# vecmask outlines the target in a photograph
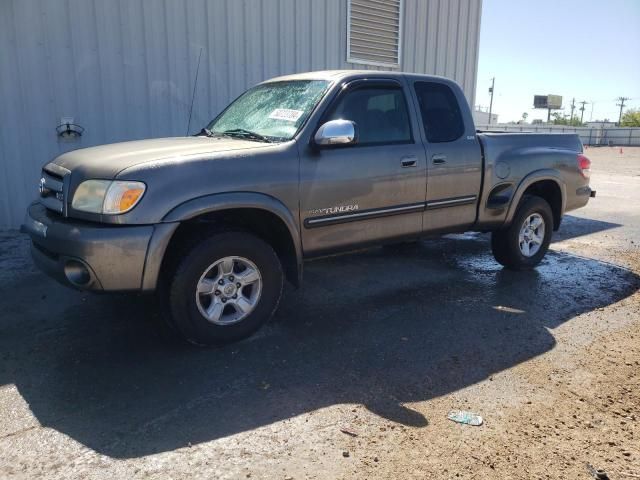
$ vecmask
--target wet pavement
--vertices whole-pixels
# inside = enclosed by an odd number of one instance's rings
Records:
[[[602,252],[580,251],[581,242],[616,243],[614,236],[637,231],[638,224],[591,209],[566,217],[553,249],[538,269],[528,272],[504,271],[491,257],[487,234],[463,234],[391,248],[378,248],[307,263],[303,289],[287,291],[274,321],[249,340],[222,348],[200,350],[175,344],[161,335],[153,297],[92,295],[66,289],[33,270],[27,255],[27,241],[13,232],[0,234],[0,418],[0,473],[71,475],[68,465],[82,465],[92,476],[108,478],[116,472],[132,477],[152,470],[136,461],[155,454],[154,461],[162,463],[162,454],[200,445],[199,461],[206,457],[211,472],[227,472],[230,479],[270,457],[271,467],[262,465],[262,472],[281,471],[279,458],[288,448],[273,445],[271,455],[254,456],[272,440],[251,433],[266,428],[295,442],[323,445],[318,428],[343,421],[341,405],[356,405],[383,423],[419,429],[429,428],[430,420],[422,409],[406,406],[450,395],[486,381],[494,375],[541,356],[557,347],[554,330],[567,324],[576,345],[592,342],[600,331],[617,330],[639,320],[631,315],[611,323],[581,319],[586,315],[625,300],[640,288],[640,276],[621,262],[617,265]],[[235,453],[216,454],[216,441],[243,438]],[[313,414],[314,434],[295,423]],[[177,459],[188,472],[189,454]],[[101,464],[93,471],[89,457]],[[326,478],[345,474],[339,469]],[[325,478],[319,470],[312,475]]]

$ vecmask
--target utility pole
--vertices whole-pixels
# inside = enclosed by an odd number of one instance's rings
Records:
[[[569,125],[571,125],[573,121],[575,106],[575,98],[572,99],[571,108],[571,113],[570,118]]]
[[[589,103],[590,102],[582,101],[577,103],[579,103],[582,105],[580,109],[579,109],[581,112],[580,122],[582,125],[583,121],[583,118],[585,109],[585,105]]]
[[[615,105],[620,106],[620,111],[619,115],[618,126],[620,125],[624,106],[626,101],[630,99],[629,97],[619,97],[615,100],[617,100],[621,103],[618,103]]]
[[[490,98],[489,115],[488,124],[491,124],[492,112],[492,106],[494,93],[495,77],[493,77],[491,86],[489,89]]]

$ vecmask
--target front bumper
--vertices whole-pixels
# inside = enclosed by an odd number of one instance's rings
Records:
[[[151,281],[144,281],[145,271],[145,262],[154,231],[154,226],[145,225],[125,226],[107,225],[65,218],[49,211],[39,203],[34,203],[28,209],[21,231],[28,234],[32,239],[31,251],[35,264],[43,271],[64,284],[87,290],[106,291],[126,291],[146,289],[143,284],[155,286],[155,278]]]

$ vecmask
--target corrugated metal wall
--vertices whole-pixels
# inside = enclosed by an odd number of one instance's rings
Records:
[[[64,151],[104,143],[143,138],[185,134],[198,57],[203,49],[190,132],[195,132],[247,87],[275,75],[311,70],[349,68],[374,68],[346,62],[346,0],[154,0],[0,0],[0,227],[17,227],[26,207],[35,196],[41,165]],[[403,0],[401,70],[448,76],[457,80],[473,103],[478,54],[481,0]],[[80,140],[64,143],[54,133],[62,117],[71,117],[86,129]]]

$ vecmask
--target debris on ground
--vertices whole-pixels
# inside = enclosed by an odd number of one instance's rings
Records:
[[[451,410],[447,416],[447,418],[455,422],[475,426],[479,426],[483,424],[483,419],[481,416],[471,412],[465,411],[455,410]]]
[[[606,472],[607,471],[605,471],[601,469],[597,469],[591,465],[587,463],[586,465],[587,469],[593,478],[597,479],[598,480],[609,480],[609,478]]]
[[[345,434],[353,437],[357,437],[358,435],[358,434],[352,431],[345,428],[341,428],[340,431]]]

